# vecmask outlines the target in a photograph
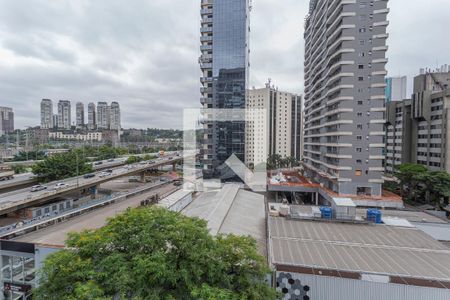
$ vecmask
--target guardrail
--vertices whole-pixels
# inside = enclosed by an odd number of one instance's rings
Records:
[[[148,163],[143,164],[139,163],[130,165],[128,165],[127,170],[118,174],[113,174],[107,177],[102,178],[100,177],[96,177],[89,180],[82,178],[83,182],[79,184],[71,184],[66,187],[56,190],[49,190],[43,193],[41,193],[35,196],[30,194],[24,199],[16,201],[7,202],[0,205],[0,211],[4,211],[10,209],[35,201],[59,194],[63,194],[75,188],[85,188],[91,185],[96,184],[100,184],[107,181],[112,180],[110,178],[116,178],[131,175],[132,173],[144,171],[152,167],[156,167],[170,163],[174,163],[186,157],[180,154],[180,156],[176,156],[171,159],[166,159],[152,163]],[[76,177],[71,179],[76,179]]]
[[[134,190],[123,194],[117,193],[113,194],[91,201],[76,208],[64,211],[60,213],[56,214],[49,213],[42,217],[35,220],[30,220],[20,221],[25,224],[19,227],[11,225],[0,228],[0,238],[6,239],[28,233],[39,229],[39,227],[46,227],[60,222],[93,210],[103,206],[122,201],[134,196],[138,195],[158,187],[172,183],[174,181],[166,181],[136,189]]]

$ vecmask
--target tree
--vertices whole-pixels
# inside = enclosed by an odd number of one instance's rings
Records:
[[[19,164],[15,164],[11,166],[11,169],[16,173],[14,174],[18,174],[25,173],[27,170],[28,169],[24,166]]]
[[[395,172],[395,176],[400,180],[400,184],[402,191],[402,196],[412,200],[416,201],[418,193],[418,186],[419,182],[423,179],[423,175],[428,171],[426,167],[422,165],[408,163],[398,166]]]
[[[45,182],[63,179],[92,172],[92,166],[88,164],[85,158],[79,155],[74,151],[72,152],[58,154],[53,156],[47,157],[42,161],[32,166],[32,172],[37,176],[39,180]]]
[[[277,154],[273,154],[268,157],[267,164],[267,168],[270,170],[276,169],[280,168],[282,163],[282,159],[281,155]]]
[[[127,164],[131,164],[136,163],[142,160],[142,158],[138,156],[129,156],[126,162]]]
[[[423,173],[420,177],[420,181],[419,186],[423,188],[422,192],[427,203],[437,206],[441,205],[441,200],[443,200],[445,205],[447,203],[450,196],[450,176],[447,172],[437,171],[432,172],[427,172]]]
[[[103,299],[176,299],[275,299],[275,291],[266,284],[264,280],[269,271],[263,257],[258,254],[255,240],[249,237],[241,237],[230,235],[211,236],[204,220],[184,216],[178,213],[155,207],[130,209],[108,221],[107,225],[99,229],[70,234],[67,242],[68,248],[52,254],[46,259],[40,274],[40,286],[35,290],[33,299]]]

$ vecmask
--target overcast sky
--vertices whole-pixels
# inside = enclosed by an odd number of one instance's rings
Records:
[[[122,124],[124,128],[139,127],[181,128],[182,107],[199,107],[199,68],[197,62],[199,55],[199,0],[57,0],[0,0],[0,106],[12,106],[15,112],[16,128],[39,125],[39,106],[41,98],[49,98],[53,100],[67,99],[76,102],[119,101],[122,109]],[[253,0],[253,9],[251,15],[251,86],[262,87],[269,77],[281,89],[300,93],[303,89],[303,23],[309,0]],[[438,64],[450,63],[450,0],[390,0],[388,52],[389,62],[387,68],[390,75],[407,75],[410,90],[412,78],[421,67],[434,67]]]

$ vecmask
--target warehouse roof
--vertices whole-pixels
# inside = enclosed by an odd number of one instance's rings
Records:
[[[295,266],[310,269],[333,270],[338,272],[351,274],[355,277],[360,278],[362,274],[376,274],[390,276],[392,282],[393,278],[400,278],[404,281],[415,279],[437,280],[439,287],[450,288],[450,253],[449,249],[420,230],[415,228],[405,228],[381,225],[348,224],[332,222],[319,222],[295,220],[276,217],[269,217],[269,232],[270,236],[269,251],[271,262],[277,266]]]
[[[265,200],[263,195],[249,191],[243,190],[239,184],[225,184],[220,191],[212,191],[203,193],[185,208],[182,213],[188,216],[201,218],[207,221],[209,230],[213,234],[223,233],[224,234],[249,235],[256,239],[260,253],[266,255],[266,223]]]

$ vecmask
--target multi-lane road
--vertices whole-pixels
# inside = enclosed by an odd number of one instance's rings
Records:
[[[6,191],[14,189],[16,187],[18,188],[35,183],[37,183],[37,179],[33,175],[32,173],[25,173],[23,174],[14,175],[14,178],[9,180],[0,181],[0,191]],[[102,170],[119,166],[125,165],[127,160],[129,156],[126,156],[118,158],[98,161],[93,162],[92,165],[94,170]],[[152,153],[148,154],[136,155],[141,156],[146,155],[155,156],[159,153]],[[173,155],[177,152],[166,152],[166,155]]]
[[[46,201],[64,195],[95,186],[107,181],[124,176],[134,175],[143,172],[148,169],[156,168],[160,166],[177,162],[184,158],[181,156],[167,157],[159,158],[149,162],[143,162],[131,165],[127,165],[118,167],[111,167],[111,172],[107,175],[102,171],[94,172],[95,176],[91,178],[84,178],[84,176],[80,176],[59,181],[52,182],[45,185],[47,188],[44,190],[33,192],[32,193],[30,188],[26,188],[3,194],[0,194],[0,214],[4,214],[18,209]],[[60,188],[56,187],[58,183],[64,183],[65,185]]]

